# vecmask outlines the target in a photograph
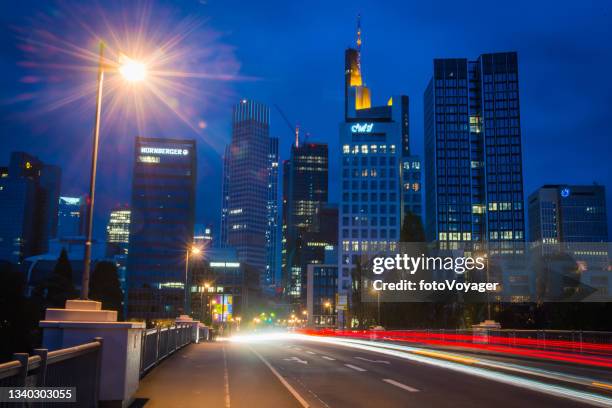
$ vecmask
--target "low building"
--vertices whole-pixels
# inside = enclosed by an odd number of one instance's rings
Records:
[[[335,264],[309,264],[307,267],[307,305],[308,327],[336,327],[336,306],[338,270],[338,266]]]

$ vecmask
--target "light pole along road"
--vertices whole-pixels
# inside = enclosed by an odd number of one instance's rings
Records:
[[[104,76],[105,72],[119,72],[125,80],[132,82],[141,81],[145,79],[146,75],[146,68],[144,64],[136,61],[126,56],[122,55],[117,63],[104,58],[105,43],[101,41],[99,47],[99,56],[97,80],[96,102],[92,149],[92,155],[89,188],[89,194],[86,201],[86,211],[84,265],[80,298],[83,300],[88,300],[91,262],[93,218],[93,213],[95,197],[95,189],[97,170],[98,150],[100,129]]]

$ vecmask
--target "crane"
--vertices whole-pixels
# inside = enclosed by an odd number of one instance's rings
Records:
[[[292,124],[281,109],[276,103],[274,106],[277,110],[288,126],[293,134],[295,135],[295,146],[299,148],[299,133],[300,129],[299,124],[296,123],[295,125]]]

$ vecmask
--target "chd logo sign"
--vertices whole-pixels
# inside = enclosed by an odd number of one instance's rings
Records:
[[[373,128],[373,123],[366,123],[360,124],[362,123],[356,123],[351,127],[351,131],[354,133],[371,133]]]

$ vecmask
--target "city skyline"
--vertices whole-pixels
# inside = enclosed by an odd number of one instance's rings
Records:
[[[414,153],[423,157],[422,95],[433,68],[433,58],[471,56],[494,51],[518,51],[524,152],[524,196],[530,194],[542,185],[554,183],[611,185],[605,154],[610,151],[607,124],[603,119],[609,103],[601,98],[612,84],[604,79],[590,87],[575,59],[598,50],[597,61],[605,65],[612,55],[598,49],[594,38],[609,30],[605,10],[587,10],[576,5],[571,23],[554,10],[545,23],[541,21],[543,10],[536,8],[521,22],[536,39],[563,30],[553,41],[527,41],[524,36],[509,37],[512,19],[522,8],[497,9],[506,13],[486,12],[475,6],[473,11],[485,16],[501,15],[497,35],[485,40],[481,37],[486,27],[469,29],[449,45],[440,43],[439,37],[415,45],[415,33],[430,34],[436,24],[428,10],[412,6],[410,17],[429,16],[407,31],[406,39],[398,48],[397,28],[390,32],[381,25],[390,10],[363,3],[337,14],[338,9],[324,10],[320,7],[306,10],[304,18],[314,12],[323,23],[323,29],[316,33],[296,28],[289,30],[288,40],[275,39],[279,49],[288,54],[284,57],[271,53],[268,65],[254,58],[258,47],[249,46],[243,32],[227,32],[228,26],[238,23],[219,13],[219,4],[191,9],[188,5],[176,6],[175,14],[195,13],[211,16],[210,26],[223,34],[222,41],[236,48],[234,57],[241,65],[240,74],[259,79],[230,83],[225,91],[232,96],[222,99],[200,135],[180,123],[171,137],[196,138],[199,142],[199,171],[197,209],[197,222],[212,223],[217,231],[220,208],[222,146],[229,142],[231,122],[230,106],[243,96],[264,102],[269,106],[278,104],[292,121],[300,123],[303,133],[310,133],[311,140],[328,143],[332,152],[339,146],[336,130],[342,114],[342,50],[354,40],[355,16],[361,11],[363,22],[363,57],[366,62],[367,85],[374,89],[373,105],[384,103],[382,96],[394,93],[396,87],[411,98],[410,134]],[[18,132],[22,137],[2,138],[0,145],[5,155],[16,150],[26,151],[63,168],[62,195],[80,195],[86,190],[84,172],[74,163],[65,163],[70,157],[86,155],[89,150],[70,141],[88,140],[91,118],[86,114],[73,123],[59,123],[56,130],[38,131],[18,113],[22,105],[6,102],[0,109],[0,120],[8,133]],[[113,199],[101,200],[96,210],[95,237],[102,238],[108,212],[116,203],[129,201],[129,176],[124,183],[115,180],[121,170],[131,169],[132,146],[136,133],[117,136],[110,124],[108,129],[103,128],[102,143],[101,175],[98,187]],[[0,95],[3,100],[12,100],[34,87],[39,93],[56,86],[45,78],[29,84],[25,78],[32,77],[32,68],[8,67],[6,80],[13,79]],[[281,117],[273,110],[271,114],[271,135],[280,138],[280,160],[287,159],[292,138]],[[0,52],[14,59],[24,58],[25,53],[18,42],[1,44]],[[3,17],[10,22],[23,21],[26,4]],[[299,53],[287,43],[306,34],[314,35],[309,41],[301,43]],[[313,68],[308,52],[313,52],[313,42],[318,45],[316,75],[308,75]],[[335,156],[330,161],[330,180],[338,179],[339,165]],[[448,21],[451,11],[460,12],[448,5],[438,17],[440,23]],[[300,57],[306,67],[293,70],[287,59]],[[297,11],[287,5],[263,20],[275,19],[283,9],[294,16]],[[339,202],[337,182],[332,181],[330,202]],[[270,29],[256,31],[265,39],[278,31],[277,24]],[[316,38],[337,32],[336,40],[317,43]],[[246,32],[256,23],[237,16]],[[575,135],[587,132],[592,143],[585,144]],[[323,93],[308,89],[316,78]],[[57,143],[31,144],[42,137]],[[581,106],[602,106],[584,113]],[[454,29],[452,24],[444,26],[445,33]],[[584,94],[586,88],[595,89],[590,96]],[[389,59],[390,54],[397,55],[397,61]],[[608,212],[612,201],[608,196]],[[587,21],[590,29],[584,32]],[[567,101],[560,105],[556,100]]]

